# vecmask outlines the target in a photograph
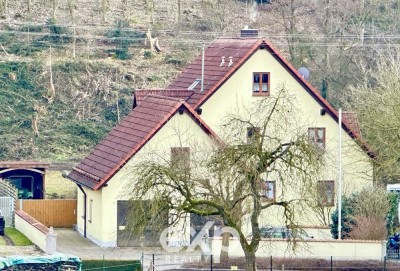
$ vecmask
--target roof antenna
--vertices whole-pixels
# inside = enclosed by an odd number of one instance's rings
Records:
[[[201,78],[201,92],[205,91],[204,90],[204,70],[205,54],[205,44],[203,41],[202,50],[202,65],[201,70],[202,68],[201,73],[202,71]]]
[[[229,60],[228,67],[232,66],[233,62],[233,56],[229,56]]]
[[[222,56],[221,59],[220,67],[222,67],[225,63],[225,56]]]
[[[305,67],[300,67],[298,70],[298,71],[302,77],[303,79],[308,80],[310,77],[310,71]]]

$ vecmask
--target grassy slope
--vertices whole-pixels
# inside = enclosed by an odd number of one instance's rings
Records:
[[[5,234],[13,241],[14,245],[19,246],[25,246],[32,245],[32,243],[27,237],[17,230],[13,228],[7,228],[9,227],[5,228]]]
[[[76,24],[83,26],[93,25],[90,29],[78,28],[76,33],[79,37],[76,43],[76,58],[72,58],[72,38],[55,36],[59,34],[70,36],[73,32],[68,28],[48,25],[51,6],[40,2],[33,2],[31,14],[27,14],[25,3],[16,2],[10,5],[7,16],[9,24],[0,20],[0,42],[4,49],[0,50],[0,141],[0,160],[43,160],[51,162],[82,158],[114,127],[118,120],[130,111],[132,104],[132,90],[139,88],[163,88],[198,53],[202,40],[210,40],[214,38],[205,32],[205,37],[200,30],[210,31],[214,27],[210,24],[205,26],[205,20],[192,15],[183,15],[180,34],[163,33],[162,29],[172,29],[176,27],[176,3],[158,2],[156,7],[157,21],[155,25],[148,26],[150,15],[143,4],[135,3],[135,9],[129,10],[124,19],[134,29],[140,29],[144,31],[116,31],[117,22],[121,21],[122,1],[110,1],[104,23],[99,13],[97,0],[85,0],[76,7]],[[135,38],[143,36],[148,27],[153,28],[153,37],[159,37],[162,53],[149,52],[142,40]],[[70,15],[66,3],[60,3],[55,23],[70,24]],[[117,59],[108,53],[124,46],[128,46],[127,59]],[[198,9],[196,13],[201,12],[199,1],[182,2],[182,9]],[[107,39],[111,37],[133,38],[129,42]],[[55,97],[52,97],[50,78],[51,71],[55,88]],[[183,32],[198,27],[199,22],[201,27],[196,33]],[[236,4],[230,7],[240,8],[241,4]],[[35,133],[36,123],[39,134]],[[13,16],[17,13],[23,16]],[[50,63],[50,52],[52,56]]]
[[[0,139],[3,144],[0,147],[0,160],[21,160],[34,159],[50,161],[63,161],[75,158],[82,158],[95,146],[118,121],[118,117],[123,118],[132,108],[132,92],[136,85],[143,87],[163,87],[167,81],[166,78],[176,73],[176,63],[164,64],[177,57],[162,53],[157,55],[147,53],[146,58],[142,57],[144,53],[141,49],[135,53],[133,49],[133,59],[126,61],[102,58],[86,61],[66,58],[60,53],[52,65],[53,80],[55,87],[55,98],[51,99],[50,84],[50,69],[46,61],[8,61],[0,62],[0,123]],[[133,80],[124,80],[127,73],[132,74]],[[39,134],[33,131],[36,122]],[[48,59],[46,55],[41,56]]]
[[[71,180],[67,179],[62,176],[62,172],[58,171],[47,171],[46,176],[46,198],[62,198],[71,199],[76,198],[76,194],[77,188],[75,184]]]

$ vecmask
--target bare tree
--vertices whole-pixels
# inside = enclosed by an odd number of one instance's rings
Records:
[[[5,16],[5,15],[7,12],[8,4],[8,0],[0,0],[0,16]]]
[[[108,7],[108,0],[101,0],[102,15],[102,19],[104,23],[106,20],[106,14]]]
[[[255,102],[252,107],[237,115],[228,115],[224,121],[226,132],[223,143],[219,142],[212,148],[204,151],[196,150],[194,155],[190,157],[190,168],[186,159],[168,159],[169,155],[159,154],[158,159],[146,160],[137,166],[137,181],[131,194],[134,200],[148,200],[153,197],[153,203],[158,206],[148,210],[156,210],[153,216],[157,216],[161,209],[173,210],[174,216],[169,221],[171,225],[177,225],[181,218],[191,213],[203,216],[219,216],[225,225],[234,228],[238,233],[240,242],[246,258],[246,271],[256,271],[255,254],[262,238],[260,227],[274,216],[269,212],[279,212],[280,223],[291,229],[297,229],[302,205],[317,177],[321,164],[315,147],[309,143],[304,127],[299,127],[295,98],[290,96],[283,85],[282,88],[276,91],[277,95]],[[267,184],[267,180],[274,180],[276,184],[276,197],[271,197],[270,188]],[[144,226],[143,221],[135,214],[134,228]]]
[[[51,0],[52,8],[52,18],[55,19],[56,17],[56,13],[58,9],[59,1],[60,0]]]
[[[368,143],[377,153],[375,173],[377,180],[384,184],[396,182],[400,181],[400,122],[400,83],[398,79],[400,76],[400,51],[393,49],[389,49],[382,52],[378,52],[377,62],[375,67],[365,67],[365,62],[359,62],[360,70],[364,71],[364,79],[349,88],[348,94],[345,99],[348,107],[357,112],[364,138]]]

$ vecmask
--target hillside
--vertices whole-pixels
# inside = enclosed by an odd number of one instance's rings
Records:
[[[11,1],[0,0],[0,141],[0,160],[36,159],[54,162],[82,158],[132,108],[132,93],[136,88],[163,88],[198,54],[203,42],[207,44],[218,36],[238,36],[239,30],[245,25],[260,29],[261,35],[269,38],[296,67],[307,66],[312,72],[311,82],[324,90],[325,96],[334,104],[340,104],[340,96],[346,87],[364,76],[357,67],[360,59],[370,66],[373,53],[366,54],[374,45],[393,42],[394,38],[377,38],[373,35],[397,30],[399,7],[383,1],[377,1],[362,8],[358,2],[325,6],[324,2],[292,0],[288,1],[192,0],[187,1],[175,0],[156,1],[152,0],[76,0],[56,1],[23,0]],[[162,52],[151,51],[145,35],[149,31],[153,38],[158,38]]]

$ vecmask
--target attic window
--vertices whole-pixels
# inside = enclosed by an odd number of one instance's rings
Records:
[[[186,173],[188,173],[190,169],[190,147],[172,147],[171,150],[171,167],[179,172]]]
[[[335,185],[334,181],[319,181],[317,185],[317,190],[319,197],[319,205],[322,206],[334,206],[334,189]]]
[[[265,181],[262,186],[261,193],[262,198],[268,201],[275,201],[276,191],[276,185],[275,181]]]
[[[308,128],[308,138],[310,143],[315,145],[318,150],[321,151],[325,150],[326,136],[326,129],[323,127],[314,127],[312,128]]]
[[[188,90],[192,90],[201,82],[201,78],[200,80],[199,78],[195,80],[188,88]]]
[[[270,74],[269,72],[263,73],[259,72],[255,72],[254,74],[253,72],[253,96],[260,96],[258,95],[268,96],[270,93]]]
[[[248,127],[247,130],[247,144],[251,144],[258,143],[260,139],[261,131],[260,127]]]

